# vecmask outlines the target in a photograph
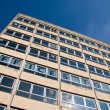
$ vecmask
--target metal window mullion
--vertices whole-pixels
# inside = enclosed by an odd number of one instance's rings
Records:
[[[10,57],[10,58],[7,64],[8,64],[8,67],[11,63],[11,59],[12,61],[13,57]]]
[[[29,94],[29,98],[31,98],[33,88],[34,84],[30,83],[31,85]]]
[[[17,50],[20,44],[17,44],[15,48],[15,50]]]
[[[88,107],[86,104],[86,99],[85,101],[86,97],[83,97],[84,105],[84,107]]]

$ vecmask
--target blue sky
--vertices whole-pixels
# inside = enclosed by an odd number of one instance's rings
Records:
[[[0,0],[0,32],[4,29],[6,25],[10,22],[17,13],[21,13],[49,22],[60,26],[77,32],[94,38],[102,41],[108,43],[110,43],[110,0]]]

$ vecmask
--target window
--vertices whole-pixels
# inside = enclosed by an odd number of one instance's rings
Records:
[[[44,59],[49,60],[53,62],[57,62],[57,56],[53,54],[45,52],[45,51],[40,50],[33,48],[32,49],[31,47],[30,52],[29,54],[35,56],[35,57],[39,57]]]
[[[61,38],[60,36],[60,42],[67,43],[68,44],[79,48],[79,43],[68,40],[64,38]]]
[[[15,80],[14,78],[9,77],[2,75],[0,75],[1,76],[0,79],[0,91],[7,92],[7,93],[11,93],[12,91]]]
[[[6,107],[2,105],[0,105],[0,110],[6,110]]]
[[[82,57],[82,53],[78,51],[70,49],[66,47],[60,46],[60,51],[62,52],[66,52],[68,54],[73,55],[78,57]]]
[[[41,39],[37,38],[34,38],[33,43],[40,44],[41,43]]]
[[[7,34],[14,37],[28,41],[30,41],[31,36],[25,34],[15,31],[8,29],[7,29],[5,33],[6,34]],[[10,31],[11,31],[11,32],[10,33]]]
[[[89,79],[82,77],[81,77],[71,74],[65,72],[61,72],[61,81],[67,83],[77,86],[83,87],[86,88],[91,89],[90,83]]]
[[[0,45],[8,48],[14,50],[24,53],[25,53],[27,46],[20,44],[19,44],[15,42],[9,41],[4,39],[0,39],[1,40]]]
[[[110,110],[110,104],[108,102],[100,101],[99,100],[100,109],[103,110]]]
[[[109,93],[110,95],[110,85],[96,81],[93,81],[94,87],[95,89],[102,92]]]
[[[22,60],[21,59],[12,57],[5,55],[0,54],[0,64],[11,67],[17,69],[19,69],[21,65]]]
[[[23,97],[29,98],[35,100],[44,102],[57,105],[57,90],[45,87],[39,85],[26,82],[22,81],[18,82],[20,83],[18,87],[17,93],[16,94]]]
[[[72,60],[62,57],[59,59],[61,60],[61,64],[67,65],[71,67],[76,68],[81,70],[86,71],[85,64],[83,63]]]
[[[87,110],[91,109],[92,110],[96,110],[96,105],[94,99],[89,98],[76,95],[64,92],[62,92],[62,106],[63,106],[74,109],[83,110]]]
[[[12,25],[12,26],[20,29],[25,30],[32,33],[34,29],[30,27],[24,26],[26,25],[19,24],[14,22]]]
[[[45,77],[56,80],[57,78],[57,70],[56,70],[52,68],[47,67],[40,65],[32,63],[27,61],[24,68],[24,71],[37,75],[44,77]]]
[[[109,53],[101,52],[104,57],[110,58],[110,54]]]
[[[91,66],[87,66],[89,67],[89,71],[92,73],[94,73],[98,75],[105,76],[103,77],[108,77],[109,79],[110,75],[109,71],[98,68]]]

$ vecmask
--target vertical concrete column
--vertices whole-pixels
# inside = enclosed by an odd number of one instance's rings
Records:
[[[25,54],[25,58],[23,59],[21,67],[19,71],[19,73],[15,82],[15,84],[13,88],[13,89],[9,102],[7,106],[7,110],[10,110],[11,105],[15,94],[16,94],[17,89],[20,79],[22,73],[25,65],[26,59],[30,50],[31,45],[35,34],[36,32],[37,23],[32,34],[29,44],[27,48],[27,50]],[[15,19],[17,17],[16,15]],[[12,20],[12,22],[13,22],[13,21]]]
[[[85,61],[85,64],[87,72],[89,75],[89,79],[91,87],[94,92],[95,96],[95,100],[97,109],[100,110],[100,108],[97,98],[96,92],[94,88],[93,81],[92,83],[91,72],[90,74],[89,70],[86,60],[82,47],[81,44],[79,37],[80,37],[79,35],[78,39],[80,47],[82,51],[83,57]]]

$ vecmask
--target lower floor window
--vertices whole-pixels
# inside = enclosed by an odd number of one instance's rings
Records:
[[[17,91],[17,93],[16,94],[23,97],[29,98],[35,100],[44,102],[57,105],[57,90],[46,87],[39,85],[37,85],[23,81],[20,81],[19,84]]]

